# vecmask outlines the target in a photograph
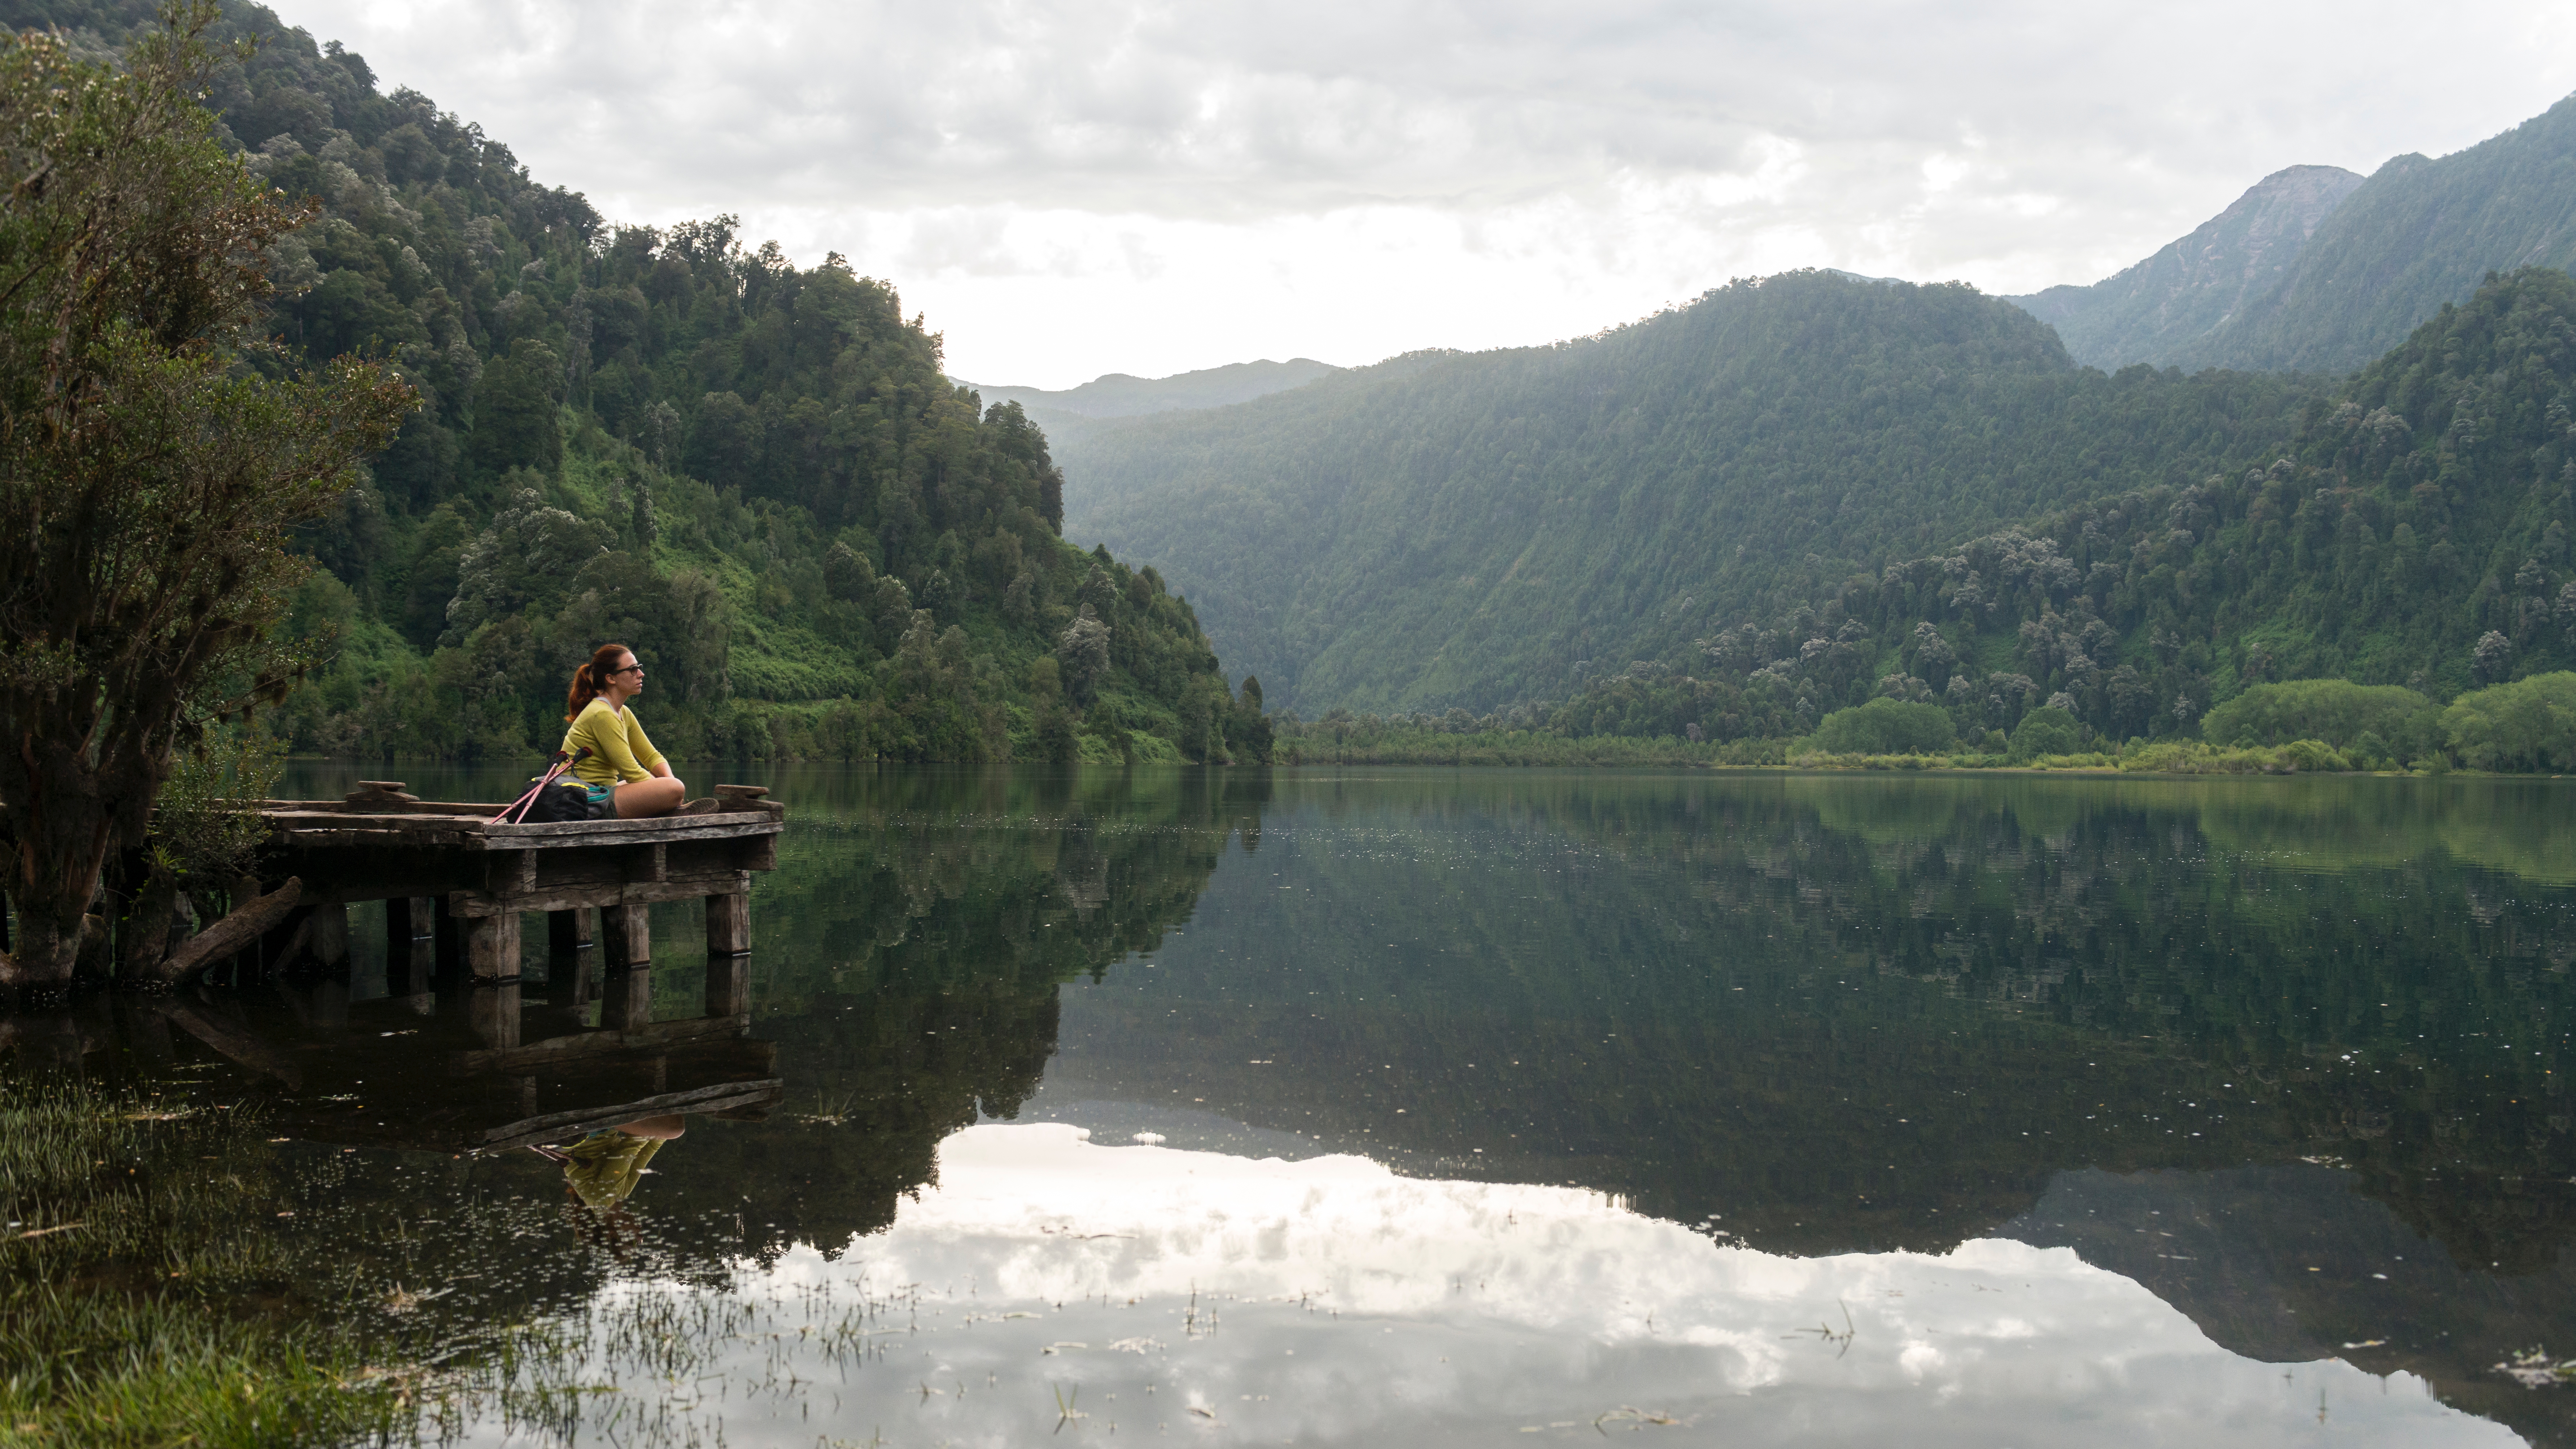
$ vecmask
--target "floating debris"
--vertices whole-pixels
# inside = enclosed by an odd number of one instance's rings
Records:
[[[2508,1361],[2494,1365],[2494,1370],[2514,1379],[2530,1389],[2554,1387],[2576,1378],[2576,1359],[2554,1360],[2545,1348],[2536,1345],[2526,1351],[2512,1355]]]

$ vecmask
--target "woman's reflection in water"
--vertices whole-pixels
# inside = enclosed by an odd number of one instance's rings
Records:
[[[651,1116],[591,1133],[567,1148],[539,1147],[537,1151],[563,1165],[567,1190],[577,1205],[573,1210],[577,1228],[597,1231],[603,1245],[615,1250],[640,1238],[640,1232],[624,1205],[664,1143],[685,1134],[685,1118],[675,1114]]]

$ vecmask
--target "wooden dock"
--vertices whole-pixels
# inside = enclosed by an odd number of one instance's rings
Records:
[[[655,903],[702,897],[706,904],[709,1016],[732,1017],[745,1010],[743,959],[751,948],[749,894],[753,874],[774,868],[785,811],[758,787],[726,785],[666,817],[534,824],[492,824],[504,805],[425,802],[407,795],[400,782],[366,782],[340,801],[266,801],[260,810],[270,833],[259,858],[263,889],[300,879],[299,903],[262,943],[268,966],[304,965],[326,972],[346,965],[350,904],[384,902],[389,986],[398,994],[425,989],[432,978],[464,979],[486,987],[515,986],[521,975],[521,916],[531,910],[548,913],[550,962],[569,966],[595,940],[603,969],[603,1028],[633,1030],[649,1022],[649,988],[641,974],[653,956],[648,910]],[[496,1048],[516,1045],[515,1003],[493,1000],[485,1039]]]

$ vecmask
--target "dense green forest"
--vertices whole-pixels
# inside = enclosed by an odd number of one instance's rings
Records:
[[[1154,574],[1062,541],[1060,479],[1042,434],[1015,404],[990,407],[942,377],[939,338],[903,315],[895,288],[834,258],[801,270],[771,245],[746,247],[729,215],[660,228],[607,223],[578,192],[538,184],[505,145],[411,90],[382,94],[362,57],[285,26],[264,6],[227,5],[224,37],[257,41],[252,57],[215,75],[207,102],[250,169],[322,214],[273,250],[274,335],[305,360],[356,352],[392,361],[422,405],[337,515],[299,540],[320,566],[297,597],[291,626],[325,659],[271,723],[300,751],[424,758],[524,758],[554,745],[567,677],[600,641],[629,642],[651,671],[640,713],[675,758],[1224,758],[1236,710],[1191,608]],[[144,0],[17,0],[0,23],[62,26],[78,48],[106,56],[155,9]]]
[[[2576,278],[2536,267],[2491,281],[2465,306],[2445,309],[2387,357],[2304,405],[2290,434],[2237,470],[2085,500],[2034,522],[1853,577],[1775,613],[1734,618],[1690,646],[1593,682],[1557,714],[1572,732],[1745,736],[1804,734],[1830,711],[1874,696],[1940,706],[1963,738],[2016,729],[2028,711],[2052,702],[2111,740],[2196,735],[2210,705],[2275,681],[2341,678],[2413,692],[2414,703],[2383,718],[2303,718],[2302,730],[2388,762],[2450,749],[2470,764],[2564,769],[2576,756],[2545,706],[2570,702],[2556,678],[2576,666]],[[2541,743],[2495,746],[2476,716],[2520,701],[2540,711]],[[2444,717],[2431,709],[2481,686],[2499,688],[2488,707],[2464,700]],[[2279,743],[2278,730],[2255,730],[2246,743]]]
[[[1396,358],[1231,408],[1104,423],[1064,445],[1069,530],[1156,565],[1190,593],[1230,665],[1258,673],[1275,705],[1381,711],[1487,712],[1568,695],[1590,678],[1677,654],[1735,619],[1794,607],[1864,572],[2085,499],[2195,481],[2288,440],[2319,387],[2294,377],[2078,369],[2048,329],[2020,309],[1962,286],[1888,285],[1808,271],[1728,285],[1688,306],[1595,337],[1548,347]]]
[[[2356,187],[2331,167],[2298,167],[2269,178],[2226,213],[2155,256],[2088,288],[2062,287],[2019,300],[2059,327],[2076,358],[2107,369],[2140,362],[2161,366],[2350,372],[2373,362],[2446,304],[2465,302],[2487,272],[2536,265],[2566,269],[2576,264],[2576,96],[2480,144],[2437,159],[2411,153],[2392,158]],[[2298,184],[2292,173],[2335,173]]]

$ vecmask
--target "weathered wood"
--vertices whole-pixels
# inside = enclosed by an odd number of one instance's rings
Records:
[[[612,969],[603,979],[601,1029],[631,1033],[651,1024],[651,973],[649,965],[637,965],[622,969]]]
[[[714,787],[717,796],[731,805],[739,807],[748,806],[761,800],[769,794],[768,788],[741,784],[719,784]]]
[[[537,852],[531,849],[490,855],[486,878],[488,888],[498,895],[524,895],[533,893],[537,884]]]
[[[705,904],[707,950],[710,957],[744,954],[750,950],[751,930],[747,892],[707,896]]]
[[[480,986],[470,992],[466,1005],[468,1025],[475,1039],[487,1049],[504,1050],[519,1047],[521,1026],[521,990],[516,981],[496,985]]]
[[[476,832],[483,849],[540,849],[582,846],[668,844],[683,840],[718,839],[772,833],[782,827],[764,812],[759,814],[731,813],[708,816],[666,816],[641,819],[482,825]]]
[[[651,957],[649,906],[642,904],[619,903],[602,907],[600,914],[600,936],[605,964],[612,971],[647,965]]]
[[[311,934],[312,908],[308,904],[301,905],[262,937],[259,944],[258,969],[261,975],[272,977],[292,966],[303,957]]]
[[[420,803],[417,797],[404,793],[404,782],[360,781],[360,788],[344,795],[344,803],[354,805],[387,805]]]
[[[277,889],[236,906],[231,913],[181,946],[152,975],[165,982],[180,982],[201,969],[243,949],[285,917],[299,902],[302,895],[302,880],[292,876]]]
[[[748,991],[750,959],[747,954],[710,956],[705,977],[705,1012],[712,1018],[747,1016],[749,1010]]]
[[[605,882],[597,884],[541,888],[529,895],[497,896],[481,892],[459,891],[448,896],[448,913],[459,918],[480,917],[502,912],[551,911],[588,907],[608,910],[748,889],[749,872],[731,870],[675,876],[663,882]]]
[[[325,972],[343,972],[349,965],[350,954],[347,909],[345,905],[331,903],[312,907],[305,948],[316,967]]]
[[[640,1024],[631,1029],[603,1028],[528,1043],[505,1050],[476,1050],[457,1053],[450,1061],[451,1075],[464,1076],[490,1071],[522,1071],[610,1056],[651,1051],[665,1052],[689,1044],[742,1037],[750,1029],[747,1016],[737,1015]]]
[[[732,1111],[776,1101],[783,1095],[783,1080],[774,1078],[716,1084],[648,1097],[620,1104],[608,1113],[595,1108],[539,1116],[491,1130],[477,1146],[482,1150],[497,1150],[570,1138],[652,1116],[682,1114],[701,1115]]]
[[[261,800],[259,807],[264,817],[280,812],[297,812],[349,816],[444,816],[485,820],[503,808],[500,803],[486,804],[387,800],[380,802],[277,800]]]
[[[482,981],[514,980],[520,976],[520,921],[516,911],[471,919],[467,935],[468,960],[473,976]]]
[[[174,1023],[221,1054],[246,1067],[274,1076],[291,1089],[301,1089],[304,1074],[293,1058],[248,1030],[216,1017],[177,997],[148,997],[140,1000],[137,1007]]]

